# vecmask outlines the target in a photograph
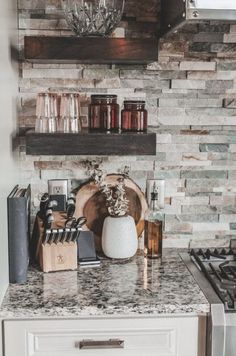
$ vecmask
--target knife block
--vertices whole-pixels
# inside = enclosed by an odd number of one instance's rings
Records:
[[[77,242],[65,242],[64,243],[52,244],[41,244],[39,251],[39,260],[40,266],[43,272],[47,272],[67,270],[73,270],[77,269]]]
[[[39,262],[41,268],[43,272],[49,272],[67,270],[77,270],[77,243],[75,242],[54,243],[50,244],[49,243],[43,244],[45,232],[42,219],[37,215],[35,221],[32,238],[33,242],[38,242],[33,244],[33,260]],[[65,214],[57,212],[55,212],[55,220],[53,224],[52,229],[63,228],[65,221]]]

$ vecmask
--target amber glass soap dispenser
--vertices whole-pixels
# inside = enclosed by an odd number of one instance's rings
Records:
[[[153,188],[151,194],[151,200],[149,208],[145,216],[145,222],[144,245],[144,253],[146,257],[153,259],[161,258],[162,254],[162,242],[163,234],[164,214],[158,203],[158,190],[154,182]]]

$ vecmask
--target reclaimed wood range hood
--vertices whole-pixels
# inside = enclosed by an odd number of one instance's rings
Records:
[[[221,21],[225,22],[230,21],[236,21],[236,0],[162,0],[161,4],[162,8],[162,15],[161,34],[163,35],[169,32],[175,31],[189,23],[193,23],[197,22],[210,20],[211,21]]]

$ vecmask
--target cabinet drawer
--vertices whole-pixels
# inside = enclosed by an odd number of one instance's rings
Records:
[[[113,319],[90,319],[50,321],[45,320],[25,321],[7,321],[4,323],[5,343],[5,356],[16,356],[17,354],[21,356],[73,356],[77,355],[86,356],[162,356],[182,356],[189,355],[193,356],[197,355],[197,327],[198,323],[197,318],[155,318]],[[179,352],[184,349],[186,353]]]

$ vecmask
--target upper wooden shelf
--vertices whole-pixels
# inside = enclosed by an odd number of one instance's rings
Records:
[[[86,63],[90,64],[105,63],[117,64],[122,63],[145,63],[149,63],[157,60],[158,54],[158,42],[154,39],[136,39],[87,37],[80,38],[72,36],[73,37],[58,37],[36,36],[25,36],[24,43],[25,59],[36,62],[46,61],[49,62],[64,62],[73,61],[77,63]]]
[[[87,131],[84,131],[77,134],[66,133],[36,133],[33,131],[28,131],[26,134],[26,154],[31,155],[108,155],[106,156],[113,155],[125,156],[134,155],[156,155],[156,134],[152,132],[144,133],[91,133]]]

